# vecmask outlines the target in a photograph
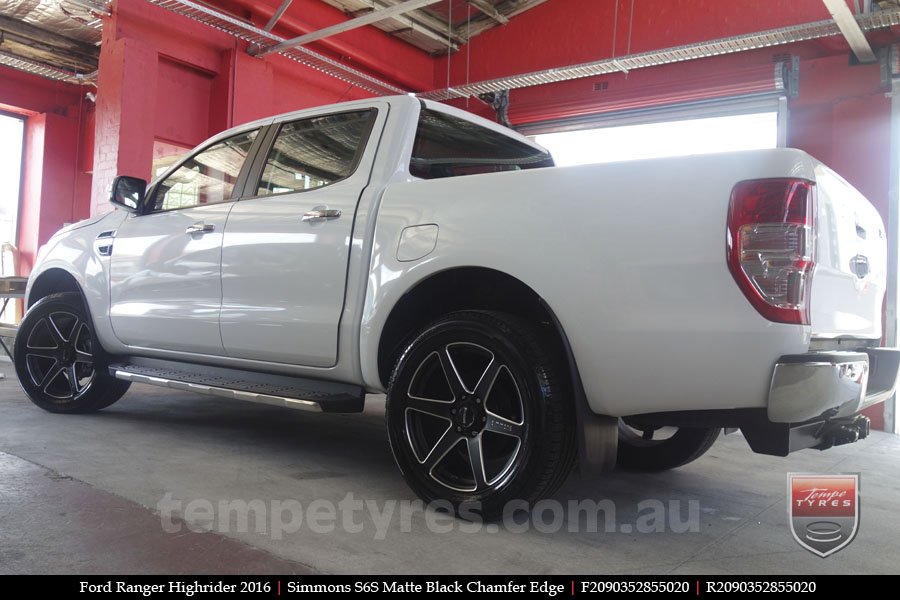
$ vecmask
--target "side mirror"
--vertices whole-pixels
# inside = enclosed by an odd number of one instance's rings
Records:
[[[114,179],[111,190],[110,201],[113,204],[121,207],[130,212],[135,213],[139,211],[143,204],[144,198],[146,192],[147,182],[139,178],[127,176],[119,176]]]

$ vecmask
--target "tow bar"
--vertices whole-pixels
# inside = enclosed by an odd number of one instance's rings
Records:
[[[857,415],[844,419],[840,419],[826,422],[820,435],[822,442],[814,447],[820,450],[826,450],[833,447],[856,442],[867,437],[870,432],[870,419],[862,415]]]

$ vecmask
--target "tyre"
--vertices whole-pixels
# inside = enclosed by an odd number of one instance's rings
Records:
[[[504,313],[467,311],[451,314],[424,329],[405,350],[394,368],[387,397],[386,420],[392,453],[407,483],[424,501],[447,500],[464,518],[479,513],[484,520],[497,520],[510,500],[530,502],[552,494],[568,476],[575,460],[576,444],[572,400],[560,366],[534,327]]]
[[[656,427],[639,426],[625,419],[619,419],[618,466],[632,470],[649,472],[669,470],[690,463],[706,453],[719,436],[720,428]]]
[[[18,330],[15,343],[15,367],[21,385],[33,403],[45,410],[56,413],[85,413],[99,410],[116,402],[128,389],[130,382],[117,380],[107,372],[108,358],[95,337],[92,322],[78,293],[51,294],[35,303],[25,316]]]

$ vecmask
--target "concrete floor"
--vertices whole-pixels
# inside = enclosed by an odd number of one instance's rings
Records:
[[[615,532],[586,532],[584,519],[565,519],[559,532],[542,533],[536,525],[552,526],[552,513],[523,533],[489,525],[476,532],[464,531],[463,523],[416,513],[403,519],[399,502],[415,500],[393,464],[383,426],[383,399],[375,396],[363,415],[316,415],[135,385],[123,400],[98,415],[56,416],[34,408],[21,391],[8,364],[0,366],[10,379],[0,380],[0,573],[521,573],[690,573],[707,574],[900,573],[900,523],[895,510],[900,491],[900,438],[877,432],[867,441],[825,452],[805,451],[782,460],[752,454],[739,434],[723,437],[704,458],[678,470],[653,476],[616,472],[591,482],[572,476],[555,500],[610,500],[615,503]],[[861,526],[855,541],[836,555],[823,560],[798,547],[788,530],[785,504],[786,472],[861,472]],[[638,522],[638,502],[647,499],[682,501],[685,515],[692,500],[699,505],[697,532],[623,533]],[[349,494],[371,503],[374,513],[360,511],[327,533],[310,513],[327,514]],[[267,513],[243,527],[230,512],[220,521],[220,501],[259,501]],[[183,502],[171,519],[160,518],[161,499]],[[298,515],[306,519],[295,528],[282,531]]]

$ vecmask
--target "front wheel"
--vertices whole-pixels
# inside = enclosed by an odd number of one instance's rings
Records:
[[[45,410],[56,413],[81,413],[92,412],[107,407],[122,397],[131,383],[116,379],[108,373],[106,356],[95,337],[91,320],[78,293],[61,293],[48,296],[35,303],[25,316],[17,332],[14,355],[16,371],[21,385],[34,404]]]
[[[467,311],[452,314],[425,328],[407,348],[394,369],[387,397],[386,419],[392,451],[401,472],[412,489],[426,501],[448,500],[458,513],[464,503],[468,512],[479,512],[486,521],[499,518],[508,502],[515,500],[529,503],[553,493],[569,474],[576,456],[572,401],[557,363],[534,327],[504,313]]]
[[[632,470],[649,472],[669,470],[690,463],[706,453],[719,436],[720,428],[662,427],[654,427],[644,424],[635,423],[624,418],[619,420],[618,466]]]

